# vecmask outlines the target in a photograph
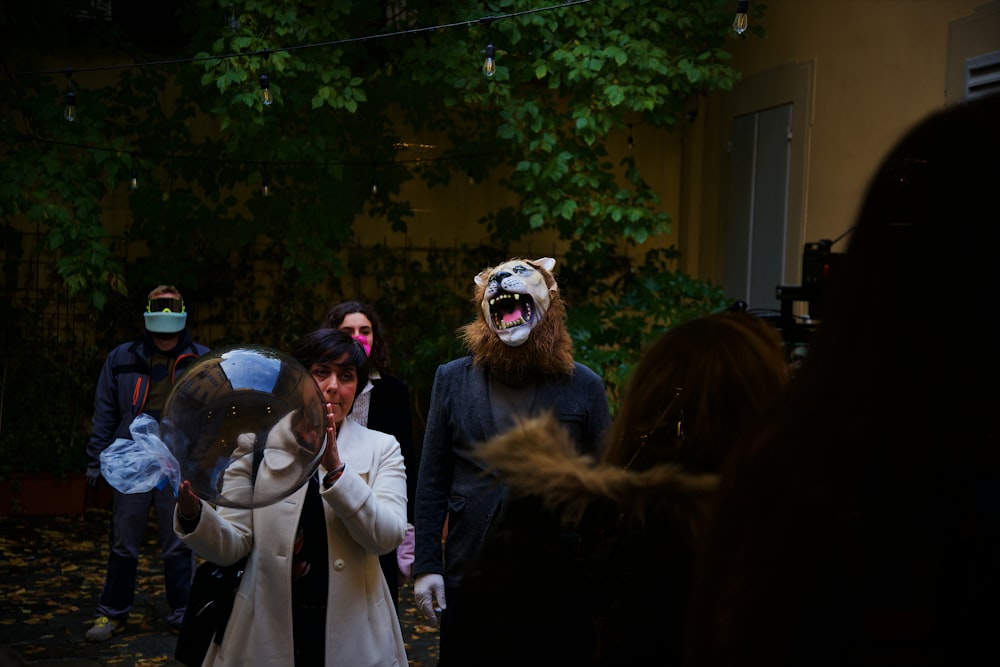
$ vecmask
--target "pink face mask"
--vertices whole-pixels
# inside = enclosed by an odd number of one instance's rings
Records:
[[[362,347],[366,355],[366,357],[370,357],[371,348],[367,340],[364,336],[353,336],[354,340],[358,342]]]

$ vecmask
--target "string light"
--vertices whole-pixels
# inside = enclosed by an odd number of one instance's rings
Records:
[[[269,176],[266,171],[262,176],[262,187],[261,192],[264,197],[268,197],[271,195],[270,182]]]
[[[732,25],[733,29],[737,34],[742,35],[746,30],[748,26],[748,12],[749,0],[737,0],[737,12]]]
[[[403,30],[394,32],[286,47],[278,49],[285,53],[297,50],[334,46],[383,38],[437,31],[446,28],[471,25],[477,23],[488,26],[496,20],[513,18],[590,3],[595,0],[570,0],[563,3],[469,21]],[[172,65],[241,58],[251,55],[269,56],[275,49],[267,49],[249,53],[214,54],[196,57],[79,68],[75,71],[90,72]],[[486,56],[483,68],[485,75],[491,77],[495,74],[495,46],[491,40],[485,50]],[[66,96],[66,108],[63,115],[69,122],[76,118],[75,94],[70,86]],[[273,96],[269,88],[269,82],[266,74],[261,74],[260,79],[262,101],[266,107],[273,103]],[[230,27],[235,30],[241,25],[231,3],[226,6],[225,19]],[[48,75],[60,72],[60,70],[41,70],[9,73],[8,76],[36,75]],[[749,3],[744,0],[739,5],[745,6]],[[69,77],[70,71],[62,70]]]
[[[241,28],[241,22],[236,14],[234,5],[232,3],[228,3],[225,8],[225,21],[224,25],[230,29],[234,34]]]
[[[139,188],[138,177],[137,169],[135,161],[135,155],[131,153],[131,175],[130,179],[129,186],[130,191],[135,191]]]
[[[265,107],[271,105],[273,101],[273,97],[270,90],[269,83],[269,78],[266,72],[261,74],[259,78],[260,90],[260,94],[262,102]],[[266,69],[267,64],[271,51],[270,50],[263,52],[264,58],[264,69]]]
[[[489,42],[485,49],[485,58],[482,70],[487,77],[493,77],[496,71],[495,56],[496,52],[496,48],[493,42]]]
[[[260,93],[262,102],[264,106],[270,106],[273,101],[272,95],[269,86],[269,78],[267,74],[261,74],[259,78],[260,84]]]
[[[77,114],[75,87],[71,78],[72,73],[131,69],[202,62],[235,58],[244,58],[249,55],[269,56],[275,49],[266,49],[251,53],[239,53],[217,54],[196,57],[77,68],[73,69],[28,71],[13,72],[7,76],[48,75],[63,73],[67,78],[64,117],[69,122],[75,121]],[[571,0],[563,3],[469,21],[411,29],[387,33],[323,42],[311,43],[277,49],[286,53],[298,50],[333,46],[382,38],[436,31],[443,29],[480,24],[489,28],[494,21],[519,17],[589,3],[594,0]],[[484,51],[485,56],[483,72],[492,77],[496,71],[496,46],[491,39]],[[273,105],[274,98],[269,86],[269,78],[266,73],[259,76],[261,100],[265,106]],[[114,149],[97,146],[45,140],[31,135],[30,140],[46,143],[99,151],[118,152]],[[130,190],[137,190],[139,186],[136,162],[133,154],[129,184]],[[228,24],[235,29],[241,24],[230,3],[226,19]],[[188,157],[167,154],[158,156],[170,159],[196,159],[218,162],[229,162],[232,160],[212,160],[208,158]],[[379,188],[373,165],[371,192],[373,196],[377,196]],[[270,192],[269,181],[265,178],[262,182],[262,189],[267,197]],[[471,184],[476,181],[471,169],[468,174]],[[324,165],[331,164],[350,164],[342,162],[328,163],[307,163]]]
[[[65,96],[65,107],[63,116],[66,121],[71,122],[75,121],[77,117],[76,96],[71,77],[70,69],[65,71],[67,79],[67,90]]]
[[[493,77],[496,72],[496,65],[495,61],[496,53],[496,48],[491,36],[491,32],[490,28],[496,17],[488,16],[479,20],[479,23],[485,26],[489,38],[488,43],[483,52],[485,57],[482,69],[483,74],[487,77]]]
[[[264,49],[253,52],[237,52],[205,55],[196,57],[85,67],[76,68],[76,72],[87,72],[142,68],[166,65],[173,65],[242,58],[250,56],[266,56],[276,51],[287,53],[307,49],[337,46],[353,43],[432,32],[459,27],[467,27],[476,23],[488,25],[492,22],[504,19],[509,19],[591,3],[596,0],[570,0],[552,5],[508,13],[503,15],[416,28],[343,39],[281,47],[277,49]],[[5,73],[6,77],[15,76],[49,74],[59,73],[63,70],[40,70]],[[232,15],[236,22],[235,27],[239,27],[239,18]]]

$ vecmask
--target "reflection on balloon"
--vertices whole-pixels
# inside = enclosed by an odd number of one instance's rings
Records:
[[[189,480],[198,495],[214,505],[249,509],[271,504],[293,493],[317,470],[325,441],[325,403],[320,389],[308,371],[294,359],[280,352],[262,346],[242,346],[209,352],[187,369],[174,385],[165,405],[161,420],[161,437],[180,464],[181,479]]]

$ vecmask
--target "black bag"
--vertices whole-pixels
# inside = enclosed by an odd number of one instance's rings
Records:
[[[191,593],[177,641],[174,657],[188,667],[201,667],[213,636],[216,644],[221,644],[225,628],[232,610],[234,599],[248,557],[244,557],[236,563],[228,566],[221,566],[211,562],[204,562],[196,569],[192,584]]]

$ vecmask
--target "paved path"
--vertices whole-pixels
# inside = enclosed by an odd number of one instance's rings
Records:
[[[14,651],[26,659],[28,665],[50,667],[183,667],[172,657],[176,636],[164,620],[167,611],[154,522],[150,522],[144,551],[140,558],[135,608],[126,632],[100,644],[84,641],[103,582],[109,511],[90,507],[80,516],[35,516],[0,518],[0,666],[7,667],[2,651]],[[437,659],[437,629],[422,622],[414,608],[412,588],[407,584],[400,588],[401,621],[410,667],[435,667]]]

